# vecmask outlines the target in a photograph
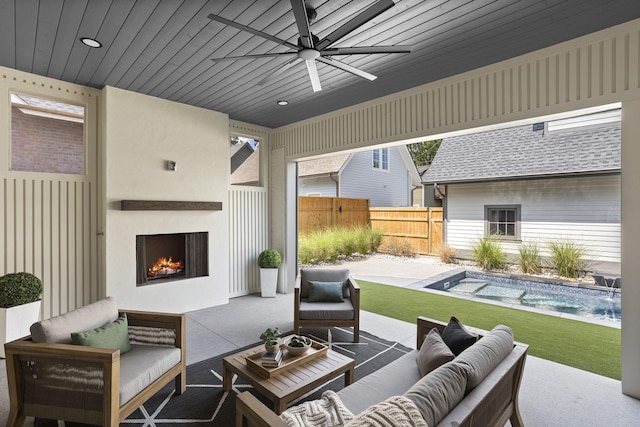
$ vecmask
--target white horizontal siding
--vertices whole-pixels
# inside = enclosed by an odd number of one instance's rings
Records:
[[[537,242],[543,256],[548,254],[547,247],[549,242],[563,240],[573,241],[585,249],[587,259],[597,261],[620,262],[620,203],[621,199],[620,186],[620,176],[593,176],[569,178],[447,185],[447,243],[458,250],[470,250],[484,234],[484,205],[516,204],[521,205],[521,237],[523,242]],[[505,242],[503,246],[508,253],[517,253],[519,243]]]
[[[406,207],[411,205],[409,174],[396,147],[390,147],[389,152],[389,170],[373,170],[372,165],[372,151],[355,153],[346,165],[340,175],[340,197],[353,198],[365,198],[370,200],[370,207]]]

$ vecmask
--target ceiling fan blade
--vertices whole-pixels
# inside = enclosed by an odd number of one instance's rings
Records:
[[[296,23],[300,36],[300,40],[302,45],[307,48],[313,48],[313,42],[311,32],[309,26],[309,22],[304,0],[290,0]]]
[[[316,49],[321,50],[327,47],[333,43],[339,40],[348,34],[377,16],[395,5],[394,0],[380,0],[350,20],[317,43],[316,45]]]
[[[213,14],[209,14],[208,18],[214,21],[216,21],[243,31],[248,32],[274,42],[284,45],[293,49],[299,49],[299,47],[287,41],[254,29]]]
[[[323,57],[319,57],[317,60],[355,75],[366,79],[372,81],[378,77],[376,76],[347,64],[339,61],[328,58]]]
[[[412,47],[410,46],[361,46],[356,47],[347,47],[339,48],[341,47],[325,49],[319,53],[323,56],[334,55],[368,54],[381,54],[404,53],[411,53]]]
[[[275,70],[266,76],[256,84],[261,86],[270,82],[274,80],[298,62],[299,58],[296,57]]]
[[[315,60],[313,59],[305,60],[305,61],[311,82],[314,93],[322,90],[318,73]]]
[[[281,53],[277,53],[255,54],[251,54],[239,56],[233,56],[217,58],[211,58],[211,61],[217,62],[230,60],[249,59],[286,56],[297,55],[297,52],[283,52]]]

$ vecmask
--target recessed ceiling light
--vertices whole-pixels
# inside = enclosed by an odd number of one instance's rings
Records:
[[[82,43],[92,48],[98,48],[102,47],[102,44],[98,41],[94,39],[86,37],[83,37],[79,39]]]
[[[288,101],[284,100],[279,100],[278,102],[277,100],[277,105],[281,106],[285,106],[288,105]]]

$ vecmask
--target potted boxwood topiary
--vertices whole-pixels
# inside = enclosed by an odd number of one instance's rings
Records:
[[[278,269],[281,263],[281,257],[278,251],[274,249],[266,249],[259,254],[258,261],[258,265],[260,268],[260,274],[261,296],[264,297],[275,297],[276,295],[278,273]]]
[[[3,344],[25,336],[30,334],[29,330],[31,325],[39,320],[41,300],[40,300],[43,290],[43,286],[40,280],[32,274],[24,272],[12,273],[0,277],[0,338]],[[4,345],[0,348],[0,357],[5,358]]]

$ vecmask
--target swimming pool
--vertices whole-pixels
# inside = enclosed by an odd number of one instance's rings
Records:
[[[471,271],[465,271],[428,285],[426,288],[433,289],[474,298],[480,298],[556,312],[566,313],[591,318],[619,321],[621,316],[621,293],[605,289],[598,289],[542,282],[537,280],[529,280]]]

